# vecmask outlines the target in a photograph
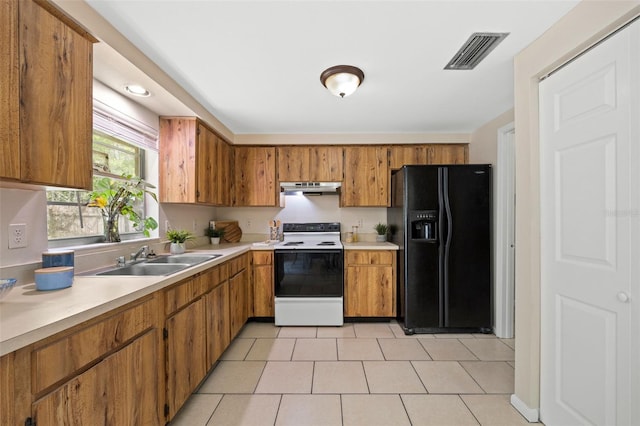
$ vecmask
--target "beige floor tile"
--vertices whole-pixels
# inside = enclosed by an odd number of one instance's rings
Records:
[[[340,327],[329,327],[331,326],[319,327],[317,329],[317,338],[351,338],[355,337],[355,333],[354,329],[353,324],[345,324]]]
[[[333,361],[337,360],[337,348],[335,339],[310,339],[298,338],[296,342],[292,358],[294,361],[299,360],[326,361]]]
[[[452,361],[411,361],[417,373],[430,394],[484,393],[478,385],[468,373],[462,368],[458,362]]]
[[[509,361],[514,360],[515,352],[512,348],[498,339],[460,339],[460,342],[464,345],[481,360],[488,361]]]
[[[312,378],[313,370],[313,362],[300,361],[290,362],[272,361],[268,362],[258,383],[255,393],[274,393],[278,394],[291,393],[311,393]]]
[[[171,426],[205,426],[222,398],[224,395],[204,394],[195,394],[190,397],[174,419],[171,422]]]
[[[317,327],[280,327],[280,331],[278,335],[279,338],[315,338],[317,333]]]
[[[342,426],[341,403],[339,395],[283,395],[278,412],[275,425],[278,426]]]
[[[500,339],[500,341],[504,343],[508,346],[513,349],[515,349],[515,339]]]
[[[355,323],[354,326],[355,334],[357,338],[391,338],[395,337],[390,327],[389,323]]]
[[[376,338],[356,338],[354,339],[337,339],[338,351],[338,360],[385,360]]]
[[[409,361],[363,361],[366,377],[369,387],[370,393],[426,393],[426,390],[413,367]]]
[[[506,362],[500,361],[468,361],[466,362],[459,362],[462,366],[474,379],[482,388],[487,393],[513,394],[514,390],[514,368]]]
[[[346,426],[399,426],[410,425],[410,422],[400,399],[400,395],[342,395],[343,425]]]
[[[295,343],[295,339],[284,339],[260,338],[255,341],[251,349],[246,356],[246,360],[251,360],[290,361]]]
[[[473,335],[469,333],[438,333],[434,334],[435,339],[436,338],[443,339],[449,339],[468,338],[473,338]]]
[[[419,339],[419,341],[426,350],[433,360],[477,360],[477,357],[456,339]]]
[[[251,338],[236,338],[231,344],[225,351],[220,358],[222,360],[244,360],[249,351],[254,343],[255,339]]]
[[[215,394],[232,393],[253,393],[259,380],[266,363],[262,361],[220,361],[203,384],[199,387],[198,393],[211,393]]]
[[[482,426],[493,426],[502,425],[507,426],[526,425],[541,424],[539,423],[529,423],[509,402],[509,395],[461,395],[462,399],[480,423]]]
[[[474,338],[483,339],[494,339],[498,338],[494,335],[496,334],[488,333],[472,333],[472,335]]]
[[[280,395],[225,395],[216,409],[207,426],[272,426],[275,421],[281,397]]]
[[[385,360],[429,360],[431,359],[423,347],[417,339],[393,339],[379,338],[378,342],[383,352]]]
[[[428,426],[470,426],[479,424],[476,420],[471,412],[458,395],[400,395],[413,425]]]
[[[339,361],[335,362],[315,362],[313,381],[313,394],[320,394],[327,393],[336,394],[340,393],[344,394],[369,393],[362,362],[358,361]]]
[[[275,326],[273,323],[249,322],[243,328],[239,336],[239,337],[244,338],[273,338],[277,337],[280,330],[280,328]]]

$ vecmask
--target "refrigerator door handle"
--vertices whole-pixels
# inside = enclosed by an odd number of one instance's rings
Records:
[[[439,327],[445,327],[445,297],[444,293],[445,289],[444,270],[444,244],[443,244],[445,236],[444,205],[444,169],[440,167],[438,169],[438,237],[440,241],[438,247],[438,275],[439,319]]]
[[[443,168],[443,187],[442,191],[444,196],[444,209],[446,214],[447,224],[447,233],[444,246],[443,268],[444,276],[443,274],[444,286],[444,327],[449,326],[449,314],[448,310],[449,302],[449,258],[453,229],[453,220],[451,210],[449,197],[448,174],[448,169]]]

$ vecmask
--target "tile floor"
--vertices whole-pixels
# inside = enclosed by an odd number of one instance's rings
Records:
[[[246,325],[215,367],[172,422],[171,426],[260,425],[374,426],[427,425],[519,425],[530,424],[508,403],[514,380],[514,342],[487,335],[465,334],[446,334],[405,336],[398,323],[351,323],[341,327],[276,327],[272,324],[251,322]]]

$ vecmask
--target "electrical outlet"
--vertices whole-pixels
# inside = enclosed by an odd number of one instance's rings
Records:
[[[247,219],[246,221],[246,225],[247,229],[250,229],[251,227],[251,219]]]
[[[197,220],[194,219],[193,222],[192,229],[194,233],[197,233]]]
[[[170,228],[170,224],[169,220],[165,220],[164,227],[165,234]]]
[[[9,224],[9,244],[8,248],[11,249],[22,248],[27,247],[27,243],[26,224]]]
[[[362,229],[363,225],[363,220],[364,219],[360,218],[357,220],[358,226],[358,227]]]

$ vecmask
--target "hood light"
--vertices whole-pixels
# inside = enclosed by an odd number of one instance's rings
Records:
[[[125,91],[133,95],[141,97],[149,97],[151,93],[145,88],[142,86],[135,84],[130,84],[125,86]]]

